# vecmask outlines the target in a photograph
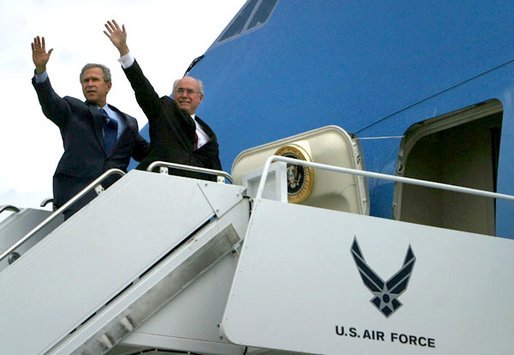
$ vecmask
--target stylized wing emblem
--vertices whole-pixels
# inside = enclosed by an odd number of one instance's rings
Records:
[[[358,244],[355,237],[351,248],[351,252],[356,263],[358,270],[365,285],[375,296],[370,300],[387,318],[402,305],[398,298],[406,289],[415,263],[415,256],[409,244],[409,246],[402,268],[389,279],[385,282],[373,271],[365,261]]]

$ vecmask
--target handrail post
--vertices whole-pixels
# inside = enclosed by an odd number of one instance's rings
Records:
[[[264,190],[268,174],[269,174],[270,167],[272,162],[275,161],[275,158],[281,158],[278,156],[271,156],[266,160],[262,173],[258,188],[256,195],[256,199],[262,197]]]
[[[54,202],[53,198],[47,198],[45,199],[41,202],[40,207],[46,207],[47,204],[52,203]]]

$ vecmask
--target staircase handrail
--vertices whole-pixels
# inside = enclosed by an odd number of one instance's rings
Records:
[[[214,175],[218,177],[222,177],[228,180],[233,185],[233,179],[231,175],[223,171],[219,170],[210,169],[199,167],[180,164],[161,161],[155,161],[148,166],[147,171],[153,171],[153,169],[157,167],[172,168],[182,170],[202,173],[210,175]],[[165,170],[164,173],[168,173]]]
[[[16,250],[16,249],[27,241],[39,231],[43,228],[59,215],[73,204],[92,190],[95,189],[98,193],[103,190],[101,183],[108,177],[115,174],[122,176],[126,173],[119,169],[110,169],[104,173],[92,182],[85,188],[56,210],[19,240],[1,254],[0,255],[0,262],[6,257]]]

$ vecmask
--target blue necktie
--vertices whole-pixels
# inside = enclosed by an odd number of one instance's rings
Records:
[[[103,125],[104,135],[104,145],[106,153],[110,154],[113,148],[116,143],[117,138],[118,124],[116,120],[109,117],[104,109],[100,109],[100,111],[104,117]]]

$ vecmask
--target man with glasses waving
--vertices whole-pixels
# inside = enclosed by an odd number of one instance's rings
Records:
[[[119,60],[126,75],[134,91],[138,103],[147,117],[149,122],[150,147],[148,155],[136,169],[145,170],[153,161],[162,161],[217,170],[221,170],[221,163],[219,157],[219,149],[216,136],[210,127],[197,116],[196,112],[203,99],[204,89],[201,81],[189,76],[176,80],[174,84],[172,97],[167,96],[159,97],[150,83],[144,75],[139,65],[130,52],[127,43],[127,33],[124,25],[120,27],[115,20],[106,22],[104,32],[121,54]],[[171,174],[210,180],[216,180],[215,176],[173,169]]]

